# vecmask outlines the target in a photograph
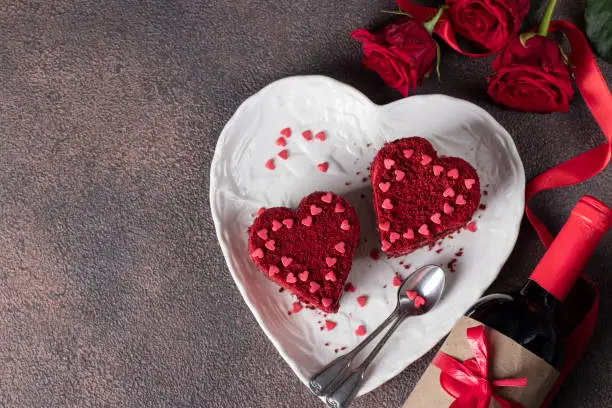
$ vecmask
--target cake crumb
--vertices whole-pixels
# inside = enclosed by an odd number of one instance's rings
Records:
[[[455,259],[454,257],[448,264],[447,266],[450,271],[451,272],[455,273],[455,268],[457,261],[456,257]]]
[[[480,204],[479,207],[481,210],[485,210],[487,206],[485,205],[487,204]]]
[[[374,248],[370,253],[370,258],[376,261],[378,261],[380,258],[380,252],[378,248]]]

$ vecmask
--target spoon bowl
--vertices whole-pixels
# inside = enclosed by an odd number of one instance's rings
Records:
[[[444,291],[446,280],[446,275],[444,270],[440,267],[436,265],[428,265],[420,268],[404,280],[398,291],[398,306],[400,310],[411,311],[415,314],[422,314],[431,310],[440,300]]]

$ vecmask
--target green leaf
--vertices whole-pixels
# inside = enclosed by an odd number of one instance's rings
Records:
[[[585,12],[585,17],[586,33],[594,47],[603,59],[612,63],[612,0],[587,0],[587,4]]]

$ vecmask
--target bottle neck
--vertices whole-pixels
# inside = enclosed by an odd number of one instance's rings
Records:
[[[554,312],[559,303],[559,302],[553,295],[543,288],[536,282],[530,279],[529,279],[520,291],[521,296],[527,300],[529,304],[533,305],[534,304],[538,305],[539,307],[552,313]]]

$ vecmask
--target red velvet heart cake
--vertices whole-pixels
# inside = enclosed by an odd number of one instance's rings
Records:
[[[419,137],[410,137],[385,144],[375,157],[371,167],[371,176],[373,192],[373,203],[377,217],[382,249],[389,256],[397,256],[406,254],[420,247],[433,243],[438,239],[466,225],[478,207],[481,195],[479,177],[474,168],[464,160],[456,157],[439,158],[436,151],[427,140]]]
[[[338,309],[343,286],[347,279],[352,263],[352,259],[359,235],[359,221],[355,210],[345,199],[330,192],[316,192],[302,199],[296,212],[286,207],[269,208],[260,214],[249,229],[249,256],[266,277],[295,294],[302,301],[313,305],[328,313],[335,313]]]

